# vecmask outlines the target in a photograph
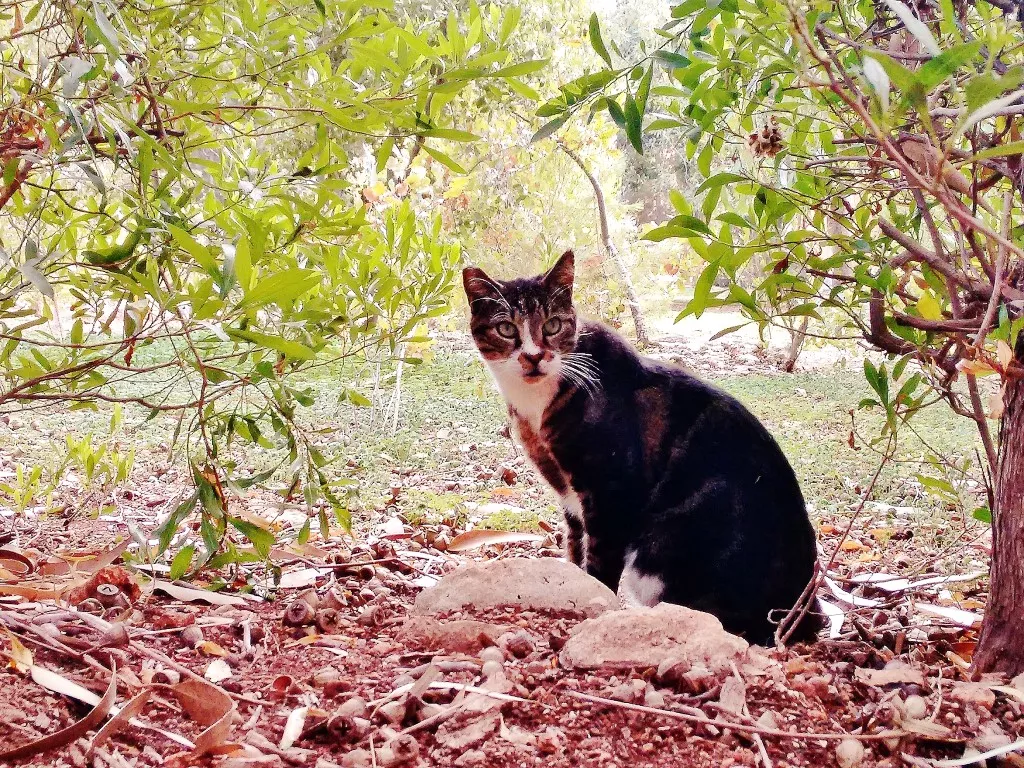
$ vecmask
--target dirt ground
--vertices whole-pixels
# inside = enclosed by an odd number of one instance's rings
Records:
[[[390,521],[352,549],[339,542],[277,554],[285,585],[268,601],[216,593],[208,605],[201,592],[170,597],[115,564],[99,569],[100,580],[117,584],[118,603],[104,608],[105,592],[88,581],[68,601],[87,599],[74,609],[27,595],[0,597],[0,620],[7,629],[1,646],[11,656],[19,643],[33,656],[27,670],[13,662],[0,673],[0,750],[55,734],[84,716],[91,707],[63,694],[50,676],[37,677],[31,669],[44,668],[99,695],[116,667],[118,705],[148,688],[153,695],[138,716],[144,726],[128,725],[87,757],[91,733],[18,765],[317,765],[599,766],[895,766],[926,758],[960,758],[966,748],[1001,746],[1024,736],[1023,692],[998,679],[968,685],[965,667],[976,633],[938,619],[928,622],[906,597],[858,587],[858,595],[885,600],[869,609],[852,608],[840,637],[768,654],[777,664],[776,674],[743,680],[741,709],[728,699],[721,676],[657,669],[570,671],[560,665],[557,651],[582,616],[506,609],[461,617],[520,634],[468,638],[465,648],[429,647],[401,632],[411,604],[423,586],[472,559],[559,556],[554,534],[537,541],[487,544],[464,555],[441,551],[417,541],[460,534],[455,529],[424,531]],[[504,681],[501,697],[468,718],[457,700],[460,685],[487,686],[498,662]],[[228,726],[201,759],[168,733],[196,743],[204,727],[223,714]],[[204,712],[174,690],[197,679],[208,703],[223,691],[231,710]],[[27,554],[34,576],[19,583],[43,586],[39,574],[57,572],[52,560]],[[75,527],[50,531],[45,551],[55,551],[76,537]],[[628,704],[708,719],[680,721],[665,712],[628,710]],[[984,585],[975,583],[962,600],[981,600]],[[404,694],[403,687],[424,679],[435,686]],[[731,723],[765,730],[762,737],[728,728]],[[823,738],[769,735],[780,732],[823,734]],[[85,558],[80,565],[87,572],[104,561]],[[841,734],[867,737],[865,741],[837,741]],[[581,699],[580,693],[614,701],[610,703]],[[826,527],[824,540],[840,535]]]

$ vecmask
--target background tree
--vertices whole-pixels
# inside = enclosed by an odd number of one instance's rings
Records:
[[[649,132],[685,128],[688,150],[704,180],[694,198],[672,195],[677,215],[646,237],[685,240],[706,262],[685,313],[698,315],[709,307],[735,305],[763,331],[807,317],[817,321],[839,318],[840,330],[827,335],[865,339],[893,362],[865,368],[874,396],[861,405],[886,412],[885,433],[896,434],[921,408],[940,400],[977,425],[981,444],[981,469],[989,487],[989,503],[975,513],[993,520],[993,552],[988,609],[974,660],[977,669],[1024,672],[1024,570],[1024,252],[1019,245],[1023,188],[1020,116],[1024,106],[1020,21],[995,3],[818,3],[760,4],[739,0],[713,4],[689,0],[674,6],[658,47],[634,61],[615,57],[597,29],[590,37],[606,67],[564,88],[562,96],[539,108],[553,131],[573,114],[605,108],[640,151]],[[738,275],[758,258],[763,265],[754,285],[741,286]],[[720,204],[728,190],[730,206]]]
[[[427,178],[463,171],[452,150],[477,137],[459,126],[475,101],[505,97],[544,62],[513,62],[506,46],[520,14],[469,3],[465,11],[416,20],[379,4],[322,0],[298,8],[259,1],[119,4],[103,2],[15,3],[4,6],[13,16],[0,37],[0,157],[3,167],[0,204],[0,412],[58,401],[129,404],[177,418],[193,468],[196,489],[159,530],[161,549],[192,510],[202,509],[203,562],[225,546],[232,527],[267,554],[270,535],[230,512],[229,491],[284,473],[286,494],[303,498],[326,535],[330,510],[347,526],[344,490],[349,483],[296,425],[296,409],[313,404],[313,392],[290,383],[296,370],[313,365],[331,365],[371,348],[395,349],[416,338],[421,322],[444,311],[459,248],[442,234],[441,220],[414,195],[382,202],[374,178],[391,166],[408,175],[413,159]],[[281,461],[253,477],[237,472],[230,447],[237,440],[281,451]],[[341,397],[360,403],[364,396],[340,383]]]

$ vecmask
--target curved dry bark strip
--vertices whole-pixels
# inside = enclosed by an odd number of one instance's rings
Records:
[[[42,753],[67,746],[98,726],[107,716],[113,707],[116,695],[116,684],[117,680],[116,669],[113,669],[107,690],[93,709],[84,717],[71,725],[55,733],[16,748],[0,753],[0,761],[10,761],[21,760]]]

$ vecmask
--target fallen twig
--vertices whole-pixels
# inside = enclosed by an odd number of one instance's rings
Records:
[[[756,726],[712,720],[670,710],[656,708],[609,699],[580,692],[566,690],[565,694],[571,697],[599,704],[627,709],[653,715],[657,715],[706,725],[710,724],[723,729],[728,729],[739,732],[764,736],[797,740],[825,740],[840,741],[848,739],[864,741],[882,741],[907,736],[907,732],[899,730],[890,730],[875,734],[817,733],[792,732]]]

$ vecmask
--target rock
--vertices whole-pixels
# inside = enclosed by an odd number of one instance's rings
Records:
[[[840,768],[855,768],[862,764],[865,754],[865,750],[863,745],[859,740],[849,739],[845,739],[840,741],[836,748],[836,758]]]
[[[366,701],[362,697],[354,696],[344,702],[338,709],[338,714],[354,717],[364,718],[368,717],[368,706]]]
[[[665,709],[666,701],[664,694],[658,690],[650,689],[645,692],[644,699],[644,705],[651,708],[660,709]]]
[[[480,651],[478,655],[479,661],[486,663],[490,661],[494,661],[501,664],[505,661],[505,656],[503,651],[499,648],[495,646],[489,646]]]
[[[980,733],[971,740],[970,745],[982,753],[1005,746],[1011,743],[1011,738],[993,721],[982,726]]]
[[[680,606],[663,603],[651,608],[632,608],[608,612],[579,624],[561,651],[560,658],[562,665],[570,669],[621,668],[658,668],[665,659],[674,658],[692,665],[702,664],[712,671],[728,670],[730,662],[744,659],[749,646],[746,641],[725,631],[717,618],[712,615]]]
[[[459,752],[477,747],[493,735],[498,730],[501,719],[500,711],[496,709],[480,714],[471,712],[472,718],[468,720],[457,715],[444,722],[438,729],[435,735],[437,743],[453,751]]]
[[[485,753],[480,750],[473,749],[465,752],[462,755],[455,759],[453,764],[459,768],[468,768],[485,764],[487,758]]]
[[[484,648],[495,645],[499,637],[505,632],[506,628],[486,622],[473,620],[463,620],[441,621],[430,616],[409,616],[399,634],[399,639],[410,647],[426,650],[443,649],[450,652],[472,654],[478,653]]]
[[[463,610],[486,610],[502,607],[515,607],[523,610],[574,611],[582,615],[592,616],[618,607],[618,598],[609,588],[571,563],[557,558],[530,559],[526,558],[513,558],[464,567],[442,578],[438,584],[420,593],[412,610],[415,615],[437,615]]]
[[[683,675],[690,671],[690,664],[675,657],[667,657],[659,664],[656,674],[656,679],[663,684],[668,685],[673,685],[679,683],[682,679]]]
[[[989,710],[995,705],[995,693],[986,685],[975,683],[959,682],[954,684],[948,696],[952,699],[967,704],[972,704]]]
[[[503,674],[503,666],[498,662],[492,660],[484,663],[481,669],[481,674],[484,679],[488,679]]]
[[[284,768],[284,761],[279,755],[260,755],[259,756],[243,757],[233,756],[227,758],[218,764],[222,768]]]
[[[542,754],[551,755],[558,753],[562,748],[562,743],[565,737],[563,732],[559,729],[555,727],[547,727],[544,732],[538,735],[537,747]]]
[[[918,695],[910,695],[903,704],[903,714],[907,717],[914,719],[924,719],[927,713],[927,704],[924,698]]]
[[[506,634],[499,638],[498,645],[516,658],[523,659],[535,650],[535,642],[532,636],[524,630]]]
[[[372,764],[372,758],[370,752],[364,749],[356,749],[346,754],[342,759],[341,764],[343,768],[369,768]]]

